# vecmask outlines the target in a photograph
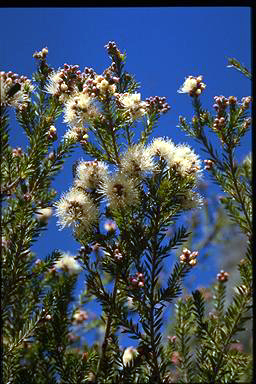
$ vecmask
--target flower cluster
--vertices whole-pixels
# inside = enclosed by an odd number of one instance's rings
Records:
[[[116,87],[115,82],[119,81],[118,80],[117,78],[111,78],[110,75],[108,79],[107,80],[103,75],[96,75],[92,78],[87,79],[83,86],[83,92],[86,92],[89,96],[93,97],[97,97],[101,100],[106,95],[112,95],[116,92]]]
[[[132,178],[128,178],[124,173],[119,173],[119,172],[111,177],[110,176],[105,180],[100,189],[100,192],[105,195],[109,205],[111,209],[117,209],[124,208],[127,206],[133,206],[137,204],[139,200],[138,192],[136,188],[136,184]]]
[[[117,248],[116,248],[113,253],[114,259],[119,260],[117,261],[122,260],[123,256],[119,249]]]
[[[107,165],[103,162],[96,160],[92,161],[81,161],[78,165],[76,169],[76,173],[75,186],[79,188],[79,187],[87,190],[88,189],[96,189],[107,179],[108,171]]]
[[[223,282],[224,282],[228,281],[229,273],[225,272],[223,271],[225,270],[221,270],[220,273],[217,274],[217,280]]]
[[[196,77],[192,76],[188,76],[185,80],[185,81],[181,87],[178,91],[180,93],[189,93],[190,96],[194,97],[199,96],[206,87],[206,86],[202,81],[203,77],[201,76]]]
[[[79,70],[79,66],[75,65],[71,66],[67,64],[64,64],[63,68],[57,71],[53,71],[50,75],[48,79],[48,83],[46,87],[46,91],[50,94],[58,98],[61,103],[65,102],[69,97],[73,93],[78,91],[82,84],[84,83],[86,75]]]
[[[134,276],[130,276],[129,279],[130,284],[131,282],[131,288],[139,288],[144,287],[144,277],[143,273],[137,272]]]
[[[34,52],[33,57],[34,58],[38,60],[45,60],[48,54],[48,48],[46,47],[44,47],[41,51],[37,52],[39,51]]]
[[[196,257],[197,257],[199,252],[198,251],[194,251],[192,252],[186,248],[184,250],[183,248],[182,254],[180,256],[180,263],[185,263],[190,265],[191,266],[195,266],[197,263]]]
[[[78,226],[82,226],[84,230],[90,231],[92,226],[98,219],[98,211],[96,206],[92,200],[89,195],[75,188],[71,188],[70,191],[63,195],[59,201],[55,204],[56,208],[56,214],[59,219],[58,223],[61,229],[67,226],[73,225]]]
[[[141,144],[137,144],[130,147],[129,148],[126,153],[122,156],[120,165],[123,173],[134,177],[140,175],[145,172],[154,171],[156,167],[153,160],[153,156],[152,152],[149,148],[145,148],[145,146]]]
[[[0,106],[10,106],[16,108],[21,108],[27,105],[30,100],[29,98],[30,94],[34,88],[30,80],[25,76],[20,76],[12,71],[6,72],[2,71],[0,74]]]
[[[166,102],[166,98],[164,97],[154,96],[156,97],[150,97],[145,99],[145,102],[147,106],[147,110],[149,114],[156,113],[163,113],[161,114],[168,112],[170,109],[170,105]]]
[[[151,143],[150,149],[153,155],[158,156],[162,159],[166,161],[169,168],[176,171],[180,176],[185,177],[192,174],[197,176],[201,173],[200,166],[200,162],[199,158],[189,146],[183,145],[175,145],[171,140],[162,138],[157,138]]]
[[[139,93],[125,93],[121,94],[119,93],[115,93],[116,100],[119,107],[124,110],[125,114],[132,120],[138,119],[142,117],[146,114],[147,110],[146,108],[148,103],[141,101],[141,94]]]
[[[82,127],[87,122],[98,115],[98,110],[94,102],[93,98],[86,93],[82,92],[78,92],[68,99],[69,100],[65,103],[64,116],[64,121],[71,127]]]
[[[82,269],[82,268],[79,263],[75,260],[75,258],[68,253],[64,253],[60,259],[56,262],[55,263],[54,268],[59,269],[61,269],[69,273],[70,274],[74,274],[79,273]]]

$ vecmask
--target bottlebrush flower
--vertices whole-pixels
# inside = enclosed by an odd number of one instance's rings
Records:
[[[61,269],[69,273],[70,274],[74,274],[79,273],[82,269],[82,268],[78,262],[77,262],[73,256],[68,253],[64,253],[62,256],[54,265],[56,269]]]
[[[129,148],[127,152],[123,156],[121,160],[121,164],[122,172],[128,175],[133,176],[137,176],[141,174],[141,173],[153,171],[155,167],[153,160],[152,152],[147,148],[146,148],[141,144],[136,144]]]
[[[64,106],[64,122],[71,126],[70,127],[83,125],[98,114],[98,111],[96,107],[92,98],[85,93],[79,92],[74,95],[68,99]]]
[[[122,207],[137,205],[138,201],[138,192],[135,185],[133,179],[129,178],[124,173],[118,173],[112,177],[108,177],[103,183],[100,189],[101,193],[105,195],[108,201],[111,208],[114,209],[118,209]]]
[[[77,187],[81,187],[85,189],[94,189],[98,188],[101,183],[105,180],[106,180],[108,173],[108,169],[107,165],[103,162],[96,160],[94,161],[81,161],[77,167],[76,172],[75,186]]]
[[[26,105],[30,100],[28,95],[33,91],[34,87],[31,82],[27,77],[18,75],[10,71],[6,73],[3,70],[0,74],[0,106],[10,106],[15,108],[19,108]]]
[[[147,103],[141,101],[141,94],[139,93],[130,94],[128,93],[120,94],[116,93],[115,95],[117,99],[117,101],[124,110],[129,114],[132,119],[138,119],[142,117],[146,112]]]
[[[158,156],[168,162],[170,157],[172,156],[175,150],[175,145],[170,139],[166,139],[161,137],[159,138],[154,139],[149,148],[152,154],[153,155]]]
[[[171,155],[170,153],[168,164],[169,167],[175,169],[180,175],[184,177],[189,174],[196,174],[198,177],[200,170],[200,162],[199,158],[189,146],[184,145],[180,145],[175,147],[175,149]]]
[[[59,219],[58,223],[61,229],[68,226],[72,225],[81,225],[84,229],[89,231],[94,223],[97,221],[98,216],[98,212],[97,208],[88,195],[74,188],[73,187],[70,191],[63,195],[59,201],[55,205],[57,209],[56,214]]]

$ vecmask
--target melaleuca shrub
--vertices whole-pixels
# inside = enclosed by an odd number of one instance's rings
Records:
[[[165,97],[152,96],[142,101],[138,83],[133,76],[124,69],[126,57],[112,41],[105,46],[112,64],[100,74],[87,67],[82,71],[75,65],[64,64],[63,68],[53,69],[47,62],[47,47],[33,55],[37,62],[37,69],[31,81],[10,72],[1,72],[1,146],[4,154],[1,172],[1,197],[3,204],[2,259],[3,315],[4,379],[6,383],[144,383],[193,382],[226,382],[243,378],[249,371],[250,357],[230,347],[248,316],[251,297],[251,262],[249,249],[240,268],[242,283],[236,289],[233,302],[224,310],[225,290],[228,274],[222,270],[218,276],[214,299],[215,315],[206,317],[204,298],[198,289],[185,299],[175,299],[182,294],[184,278],[197,267],[199,250],[188,246],[189,230],[178,222],[179,217],[203,207],[203,199],[198,190],[203,177],[202,161],[190,146],[174,142],[168,137],[151,137],[160,117],[170,109]],[[246,115],[250,101],[248,97],[239,104],[235,98],[217,98],[215,108],[217,114],[216,118],[201,107],[200,98],[206,87],[201,76],[189,76],[178,92],[190,94],[196,113],[190,126],[181,116],[181,128],[201,142],[210,155],[204,164],[226,193],[222,203],[250,240],[251,222],[250,199],[248,194],[250,165],[235,166],[233,158],[235,148],[249,127],[249,121]],[[45,228],[52,213],[57,216],[59,230],[71,231],[80,248],[76,255],[57,250],[47,257],[31,252],[31,245]],[[73,166],[73,183],[59,196],[51,189],[53,178],[60,170],[65,159],[78,144],[90,160],[79,158]],[[9,141],[8,119],[11,108],[15,111],[16,119],[28,138],[28,148],[11,148]],[[166,344],[163,334],[165,308],[176,301],[175,333]],[[213,149],[204,130],[208,125],[220,140],[225,155],[222,159]],[[102,342],[90,345],[82,338],[90,329],[103,333]],[[101,305],[101,317],[92,319],[86,305],[95,300]],[[78,298],[74,296],[77,280],[83,270],[85,278],[85,287]],[[135,344],[125,348],[120,345],[121,333],[126,333]],[[63,136],[59,139],[57,124],[59,118],[68,126]],[[162,273],[168,259],[174,264],[165,282]],[[167,230],[172,227],[171,237]]]

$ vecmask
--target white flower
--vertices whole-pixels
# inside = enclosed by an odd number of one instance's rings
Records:
[[[206,86],[202,81],[203,77],[201,76],[196,77],[192,76],[188,76],[185,80],[185,81],[178,91],[180,93],[186,93],[200,95],[202,92],[206,87]]]
[[[3,70],[0,74],[0,105],[5,106],[10,106],[16,108],[20,107],[27,104],[30,100],[28,95],[33,91],[34,87],[31,82],[24,76],[19,76],[11,72],[5,73]]]
[[[169,162],[173,155],[176,147],[175,148],[175,144],[169,139],[161,138],[162,137],[154,139],[149,148],[153,156],[158,156],[168,162]]]
[[[169,159],[168,167],[169,165],[169,167],[174,169],[183,176],[185,176],[189,174],[195,174],[199,175],[200,169],[200,160],[199,158],[189,146],[184,145],[180,145],[175,147],[175,149],[172,156]]]
[[[48,79],[48,83],[45,88],[46,92],[54,96],[56,96],[60,94],[61,89],[60,87],[63,82],[63,80],[61,76],[62,75],[62,71],[53,71],[50,75]]]
[[[57,261],[55,263],[55,268],[57,269],[61,269],[66,271],[70,274],[72,274],[79,273],[82,269],[82,268],[78,262],[77,262],[73,256],[68,253],[64,253],[61,258]]]
[[[104,194],[109,202],[110,207],[113,209],[117,209],[122,207],[136,205],[138,202],[138,192],[135,185],[134,181],[126,176],[126,175],[122,173],[118,173],[112,177],[108,177],[104,183],[103,183],[100,191]]]
[[[192,76],[190,76],[186,78],[185,81],[182,86],[178,91],[180,93],[189,93],[197,88],[197,79]]]
[[[86,127],[83,126],[83,125],[73,126],[72,128],[65,132],[63,138],[69,140],[76,142],[79,141],[85,141],[87,140],[89,136],[88,136]]]
[[[136,357],[138,354],[138,352],[136,348],[132,347],[127,347],[129,348],[126,348],[123,354],[122,361],[123,359],[123,363],[125,366],[132,362]]]
[[[59,201],[55,205],[57,209],[56,214],[59,219],[58,223],[61,229],[67,226],[74,225],[78,225],[83,227],[83,229],[89,231],[94,223],[97,221],[98,216],[98,212],[97,208],[89,196],[82,192],[74,188],[73,187],[70,191],[63,195]]]
[[[136,144],[129,148],[127,152],[123,156],[121,160],[121,164],[122,172],[128,175],[137,176],[142,173],[152,171],[155,169],[155,165],[153,161],[153,157],[152,153],[149,149],[144,147],[144,145],[140,144]]]
[[[70,97],[65,104],[64,113],[64,121],[72,127],[75,126],[79,126],[85,124],[89,120],[94,117],[98,114],[98,110],[94,104],[94,100],[89,95],[85,93],[79,92]]]
[[[76,175],[77,177],[75,181],[75,185],[78,187],[81,187],[85,189],[89,188],[91,189],[95,189],[105,180],[106,180],[108,172],[108,169],[107,165],[103,162],[95,160],[96,161],[81,161],[77,167],[76,171]]]
[[[118,100],[121,104],[124,109],[128,112],[133,119],[141,118],[146,112],[146,103],[141,101],[141,95],[140,93],[128,94],[130,93],[125,93],[123,94],[116,94]]]

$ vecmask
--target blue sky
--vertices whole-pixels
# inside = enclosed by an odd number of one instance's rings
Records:
[[[135,75],[141,86],[140,91],[143,99],[150,96],[166,96],[172,109],[161,118],[159,126],[153,136],[169,136],[175,143],[188,142],[205,160],[205,156],[198,145],[177,128],[179,115],[183,115],[189,120],[193,112],[189,96],[176,93],[187,75],[202,75],[207,87],[201,99],[205,108],[211,108],[214,96],[218,95],[243,97],[251,94],[251,83],[238,72],[227,67],[227,57],[235,57],[250,69],[251,61],[251,28],[250,7],[150,7],[110,8],[0,8],[1,23],[0,28],[0,35],[5,37],[0,40],[0,69],[6,71],[11,70],[21,75],[31,76],[35,68],[32,54],[46,46],[49,50],[48,63],[55,68],[61,67],[64,63],[80,65],[81,71],[85,66],[92,67],[99,74],[111,63],[103,46],[109,41],[116,41],[120,49],[127,52],[127,70]],[[41,239],[35,247],[41,257],[55,248],[76,252],[79,247],[73,239],[71,230],[57,231],[56,220],[53,216],[49,222],[49,232],[44,232]],[[81,157],[86,158],[80,149],[77,149],[71,159],[66,162],[62,175],[56,178],[55,187],[59,193],[66,191],[70,186],[72,178],[72,163]],[[13,146],[23,146],[25,142],[20,127],[14,126],[12,141]],[[239,161],[249,152],[251,147],[251,138],[248,134],[238,152]],[[65,126],[60,122],[58,126],[60,138],[65,130]],[[214,275],[208,274],[206,279],[211,279],[216,275],[214,270]]]

